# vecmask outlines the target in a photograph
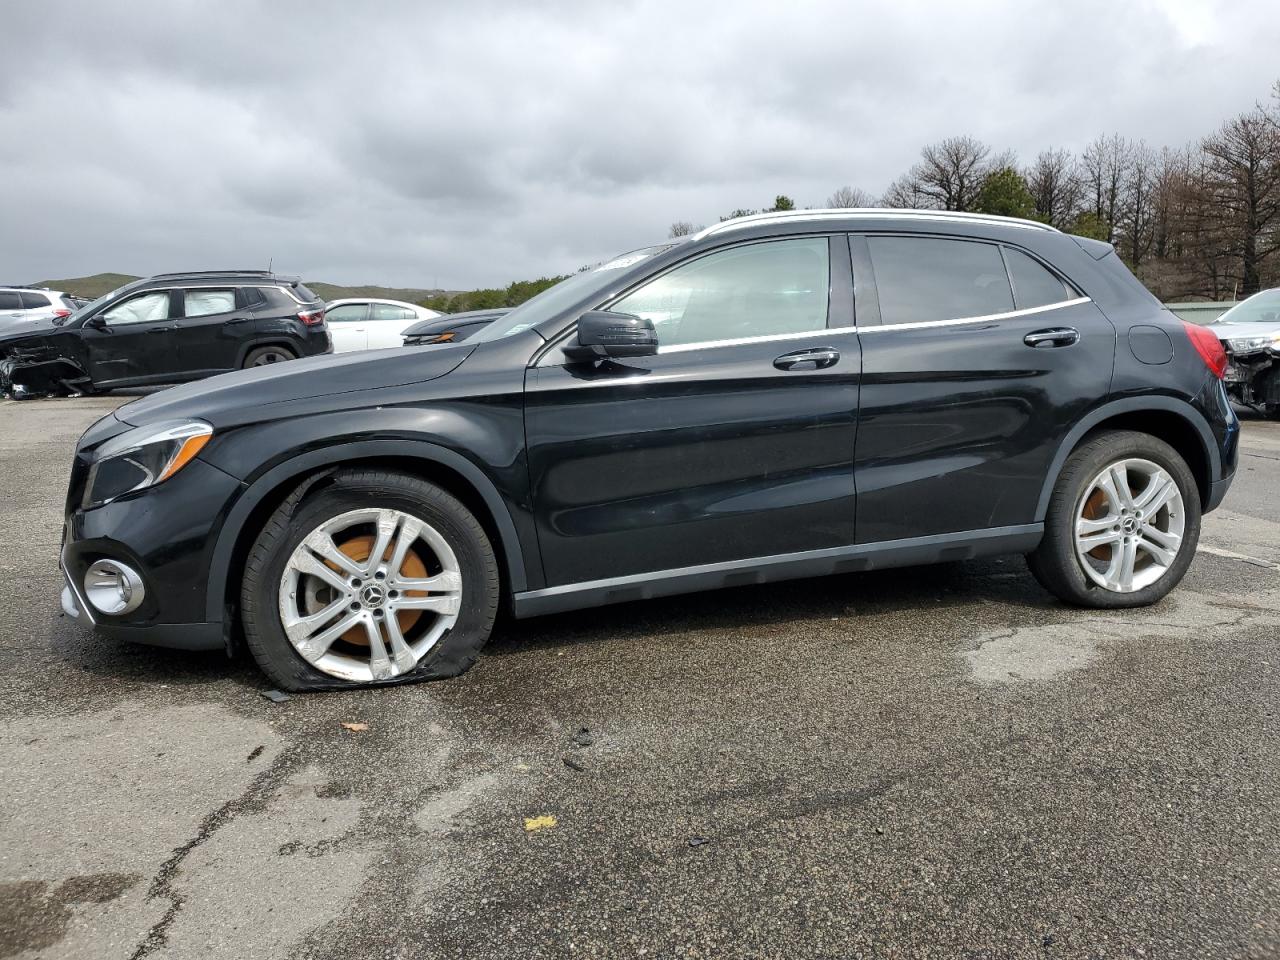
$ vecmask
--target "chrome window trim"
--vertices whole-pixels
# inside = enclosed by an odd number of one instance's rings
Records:
[[[859,328],[854,326],[822,327],[807,331],[697,342],[659,346],[657,352],[660,355],[723,347],[746,345],[776,341],[785,341],[809,338],[821,338],[825,336],[850,334],[858,332]]]
[[[1080,297],[1051,304],[993,314],[940,320],[864,326],[857,328],[860,333],[868,333],[962,325],[1011,319],[1038,314],[1092,302],[1090,297]]]
[[[921,211],[887,208],[849,208],[777,212],[757,214],[725,221],[706,228],[693,237],[694,242],[710,236],[750,226],[770,223],[819,222],[837,219],[865,220],[870,219],[1002,225],[1045,232],[1061,233],[1056,228],[1036,221],[990,215],[945,211]]]

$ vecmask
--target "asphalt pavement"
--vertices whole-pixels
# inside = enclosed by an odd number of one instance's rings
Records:
[[[461,679],[412,687],[267,700],[268,684],[250,662],[97,640],[59,612],[57,554],[68,460],[79,433],[120,399],[87,398],[0,404],[0,958],[709,957],[1223,958],[1280,957],[1280,424],[1247,421],[1239,476],[1223,508],[1206,518],[1201,550],[1183,584],[1161,604],[1136,612],[1084,612],[1064,607],[1038,588],[1019,557],[744,588],[502,624],[481,662]]]

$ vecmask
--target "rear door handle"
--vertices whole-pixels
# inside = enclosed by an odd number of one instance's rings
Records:
[[[835,348],[823,347],[793,352],[779,357],[773,361],[773,365],[780,370],[791,370],[801,364],[812,363],[813,367],[806,367],[802,369],[824,369],[834,365],[840,360],[840,354]]]
[[[1046,348],[1068,346],[1073,345],[1081,340],[1080,334],[1077,329],[1064,327],[1041,330],[1027,334],[1024,338],[1024,343],[1029,346],[1037,348]]]

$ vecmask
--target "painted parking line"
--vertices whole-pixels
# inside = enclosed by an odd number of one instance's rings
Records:
[[[1236,560],[1280,572],[1280,563],[1250,556],[1226,549],[1199,544],[1196,551],[1212,555]]]

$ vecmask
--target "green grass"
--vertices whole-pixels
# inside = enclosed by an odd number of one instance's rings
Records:
[[[315,281],[304,281],[309,288],[326,301],[354,297],[364,297],[399,300],[418,303],[432,297],[449,296],[457,292],[411,288],[392,288],[377,286],[344,286]],[[94,299],[139,278],[135,276],[115,273],[104,273],[86,277],[44,280],[36,284],[86,298]]]

